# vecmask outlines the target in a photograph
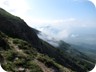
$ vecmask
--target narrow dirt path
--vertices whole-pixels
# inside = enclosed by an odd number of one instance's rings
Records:
[[[26,56],[26,55],[21,48],[20,50],[18,46],[19,45],[14,44],[13,41],[14,40],[10,40],[10,38],[8,42],[10,43],[10,45],[14,50],[23,55]]]
[[[45,64],[35,59],[35,61],[39,67],[44,71],[42,72],[59,72],[57,71],[56,70],[52,68],[48,68]]]

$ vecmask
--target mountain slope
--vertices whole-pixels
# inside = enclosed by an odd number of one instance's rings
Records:
[[[84,44],[78,45],[72,44],[72,48],[73,46],[76,50],[77,49],[83,53],[84,53],[90,57],[92,58],[90,59],[93,59],[96,63],[96,53],[95,55],[96,51],[95,47],[96,47],[95,45]]]
[[[33,45],[33,46],[39,49],[41,48],[38,48],[40,46],[40,42],[34,30],[31,30],[33,29],[29,27],[23,20],[18,17],[14,16],[2,9],[0,9],[0,30],[9,36],[15,38],[19,38],[27,41]]]
[[[46,69],[50,72],[55,72],[53,71],[62,72],[66,71],[68,72],[72,72],[72,70],[62,66],[57,63],[49,57],[37,52],[32,46],[25,41],[18,39],[14,39],[9,37],[4,34],[5,33],[0,32],[0,42],[2,42],[2,44],[0,46],[0,58],[2,59],[2,63],[1,63],[3,68],[7,71],[22,72],[47,72],[45,71]],[[5,44],[7,45],[4,45]]]
[[[40,38],[49,43],[60,50],[65,57],[66,55],[66,59],[64,60],[68,59],[67,62],[69,60],[75,63],[80,65],[82,68],[82,66],[86,68],[90,69],[91,66],[89,65],[92,64],[93,65],[91,69],[93,68],[96,61],[92,58],[87,56],[86,54],[81,52],[74,47],[72,45],[65,42],[61,40],[57,40],[54,38],[52,38],[52,37],[45,34],[41,32],[38,33],[39,38]],[[58,56],[58,55],[57,54],[57,56]]]
[[[82,47],[77,47],[79,46],[74,45],[74,46],[71,44],[67,43],[62,40],[56,40],[56,39],[52,37],[47,35],[48,34],[41,33],[43,32],[38,31],[38,34],[37,34],[39,38],[44,40],[45,41],[49,43],[55,47],[61,50],[65,53],[71,55],[69,56],[77,58],[81,59],[79,58],[83,59],[88,60],[94,63],[96,61],[94,59],[90,57],[90,58],[86,55],[88,54],[85,55],[84,51],[83,54],[80,50],[80,49],[84,50],[85,49],[87,49],[83,47],[84,48],[83,49],[82,48]]]
[[[6,54],[4,55],[9,54],[8,58],[10,57],[10,53],[12,57],[12,55],[16,55],[18,53],[19,54],[18,52],[20,52],[20,55],[23,56],[25,57],[23,58],[26,58],[26,54],[23,52],[27,52],[29,57],[29,59],[31,55],[36,56],[31,53],[31,49],[34,49],[32,48],[37,49],[35,50],[39,53],[45,54],[44,55],[48,55],[49,57],[54,58],[54,60],[55,62],[49,60],[49,62],[47,61],[48,57],[46,58],[45,56],[42,58],[42,55],[40,57],[41,59],[39,59],[40,61],[45,63],[49,66],[51,66],[47,64],[50,62],[52,63],[50,64],[54,66],[54,64],[56,65],[55,68],[58,68],[56,67],[58,63],[64,66],[65,67],[67,67],[70,71],[70,69],[77,72],[85,72],[92,69],[94,65],[92,63],[88,62],[90,63],[86,64],[87,63],[83,64],[81,63],[79,64],[74,61],[73,60],[70,56],[71,55],[68,55],[60,50],[61,49],[56,48],[48,43],[44,41],[43,40],[38,38],[37,34],[35,33],[39,32],[34,29],[28,26],[23,20],[18,17],[14,16],[2,9],[0,9],[0,31],[4,33],[10,37],[11,37],[13,38],[8,40],[11,41],[11,43],[11,44],[14,50],[11,50],[10,52],[10,48],[11,46],[10,45],[5,43],[3,40],[3,43],[1,39],[1,48],[0,50],[2,50],[2,46],[4,50],[5,48],[5,52],[1,52],[3,53]],[[23,50],[19,50],[17,45],[13,43],[12,43],[13,42],[15,38],[19,38],[15,40],[15,42],[16,40],[19,45],[20,43],[20,48],[23,48],[22,45],[23,42],[23,45],[25,49],[25,50],[21,51]],[[29,42],[27,43],[31,44],[32,47],[28,47],[26,50],[26,42],[24,45],[24,42],[20,41],[23,40]],[[23,61],[25,63],[26,60],[24,60],[20,57]],[[13,54],[15,53],[13,52],[16,51],[17,51],[17,53]],[[8,51],[6,51],[6,46],[7,48]],[[18,39],[22,39],[20,40],[18,40]],[[22,63],[22,61],[19,62]],[[22,69],[21,67],[20,69]],[[34,54],[34,51],[33,52]],[[10,62],[9,63],[10,65]]]

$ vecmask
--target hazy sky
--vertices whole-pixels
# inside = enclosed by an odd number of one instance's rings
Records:
[[[0,7],[4,8],[5,9],[15,15],[19,16],[26,21],[29,26],[36,28],[44,32],[45,33],[57,38],[62,39],[74,38],[79,37],[84,34],[85,35],[91,34],[92,35],[96,34],[96,10],[95,6],[96,4],[96,0],[91,0],[95,3],[94,4],[88,0],[0,0]]]

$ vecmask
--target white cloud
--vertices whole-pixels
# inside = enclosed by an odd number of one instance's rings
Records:
[[[31,17],[27,17],[26,19],[25,17],[25,21],[31,26],[34,27],[39,28],[43,26],[44,27],[45,26],[49,26],[57,28],[62,27],[64,27],[65,24],[65,26],[72,23],[76,21],[76,19],[74,18],[63,19],[55,20],[56,19],[52,20],[40,19],[36,18],[36,19]]]
[[[78,37],[80,35],[74,34],[72,34],[71,37],[74,38]]]
[[[50,20],[38,19],[34,19],[30,17],[26,19],[26,21],[29,25],[30,23],[30,26],[34,27],[48,35],[53,37],[59,39],[59,40],[67,38],[70,34],[69,29],[68,28],[77,20],[74,18],[63,19],[57,20]]]
[[[61,31],[56,34],[55,37],[61,40],[69,37],[70,33],[69,31],[64,29],[64,30]]]
[[[25,20],[29,21],[29,19],[32,23],[39,24],[54,24],[66,22],[70,22],[75,21],[75,18],[62,19],[56,20],[51,20],[39,19],[35,18],[37,19],[30,17],[29,17]]]
[[[30,8],[28,5],[26,0],[0,0],[0,7],[3,8],[9,12],[15,15],[22,17],[22,18],[26,16],[26,13]]]

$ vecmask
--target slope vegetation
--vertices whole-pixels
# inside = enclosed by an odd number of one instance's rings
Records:
[[[9,37],[4,34],[5,33],[0,32],[0,56],[2,63],[1,61],[2,66],[6,71],[17,72],[63,72],[67,71],[68,72],[72,72],[72,70],[62,66],[61,65],[57,63],[52,59],[46,55],[46,56],[43,54],[39,53],[34,49],[36,48],[33,48],[30,44],[25,41],[18,39],[14,39]]]

